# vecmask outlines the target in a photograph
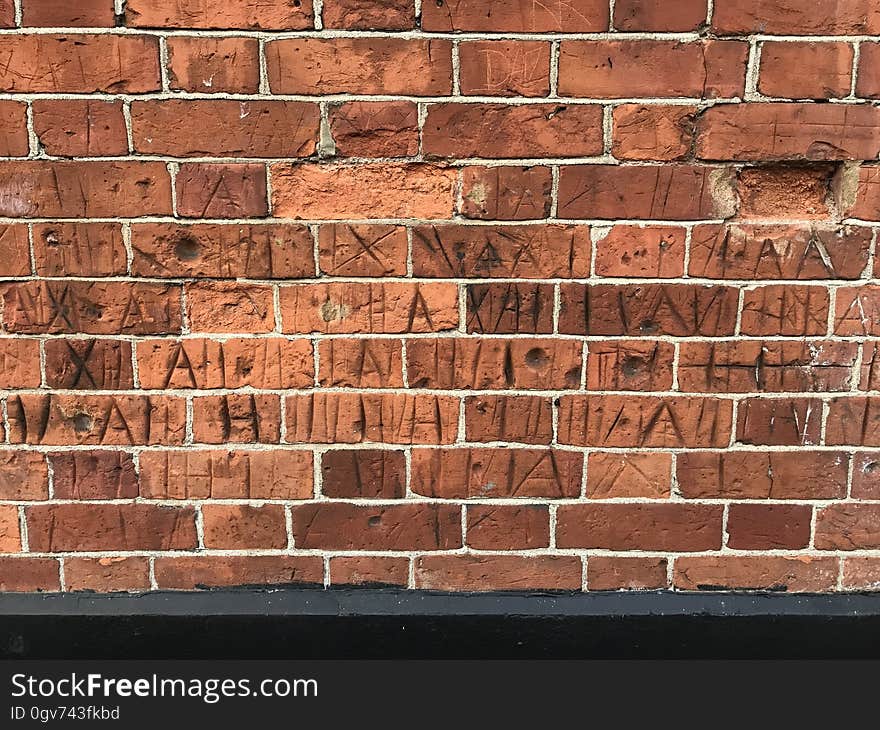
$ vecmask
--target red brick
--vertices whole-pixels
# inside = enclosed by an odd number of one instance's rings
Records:
[[[690,591],[747,590],[802,592],[833,591],[837,586],[838,562],[835,558],[758,556],[737,556],[692,556],[676,558],[674,570],[674,584],[677,589]]]
[[[129,148],[122,103],[114,101],[66,99],[62,100],[37,100],[33,101],[34,130],[41,146],[47,154],[68,157],[115,156],[128,154]]]
[[[280,302],[284,332],[298,333],[321,332],[330,334],[431,332],[455,329],[458,324],[458,294],[456,285],[448,283],[419,283],[396,282],[392,283],[337,283],[301,285],[280,288]]]
[[[605,32],[609,26],[609,13],[608,4],[599,0],[576,0],[560,5],[545,4],[534,0],[442,0],[423,5],[422,28],[427,31],[525,32],[529,33],[552,32]]]
[[[143,451],[138,458],[142,497],[149,499],[307,499],[313,496],[313,469],[311,452],[288,450],[264,451],[234,450],[187,450]]]
[[[15,9],[13,0],[0,0],[0,27],[7,28],[15,27]],[[2,590],[6,590],[4,587]]]
[[[241,284],[234,282],[195,282],[186,286],[187,320],[193,332],[240,332],[249,333],[272,332],[275,328],[275,316],[273,300],[273,290],[270,286]]]
[[[818,400],[807,398],[772,398],[753,397],[740,401],[738,411],[737,442],[749,444],[807,446],[819,444],[821,439],[822,403]]]
[[[579,590],[581,586],[582,565],[579,557],[571,556],[471,555],[441,555],[419,557],[415,567],[415,587],[428,590],[461,591],[568,591]]]
[[[5,326],[9,332],[26,333],[143,334],[165,334],[179,332],[181,327],[180,286],[135,282],[54,281],[32,281],[8,285],[3,292]]]
[[[344,339],[334,338],[320,341],[319,346],[319,382],[324,387],[389,388],[403,386],[402,346],[399,340]]]
[[[289,556],[283,555],[248,556],[222,555],[224,556],[160,557],[155,560],[155,576],[158,587],[185,590],[220,587],[275,586],[302,584],[322,585],[323,581],[323,562],[319,556]]]
[[[880,286],[870,284],[859,287],[844,287],[837,289],[833,331],[835,335],[844,336],[875,336],[880,335]]]
[[[57,592],[61,590],[59,563],[56,559],[46,558],[5,557],[0,559],[0,591],[7,592]]]
[[[415,449],[412,453],[412,492],[426,496],[449,499],[533,498],[572,498],[580,495],[583,458],[582,453],[544,449],[500,448],[458,448],[454,449]]]
[[[148,161],[92,162],[27,160],[29,161],[0,161],[0,215],[16,218],[47,217],[116,217],[122,209],[129,217],[171,214],[171,191],[169,174],[165,163]]]
[[[880,167],[874,166],[860,166],[857,170],[851,166],[843,168],[844,173],[849,173],[857,179],[852,181],[857,183],[855,189],[846,194],[846,185],[838,186],[838,204],[841,208],[843,214],[853,217],[869,220],[880,220]],[[847,175],[842,175],[843,182],[847,179]]]
[[[126,0],[126,25],[134,27],[228,29],[303,30],[313,28],[313,9],[311,0],[298,0],[294,3],[287,0],[237,0],[233,3],[226,0],[201,0],[197,3],[182,3],[177,0]]]
[[[266,59],[269,84],[274,94],[336,94],[345,93],[432,96],[449,94],[452,89],[452,43],[445,39],[415,39],[388,37],[361,37],[357,38],[295,38],[269,41],[266,46]]]
[[[200,93],[232,93],[253,94],[259,91],[260,78],[259,59],[259,41],[253,38],[201,37],[172,36],[167,38],[169,83],[171,89]]]
[[[343,498],[399,499],[405,496],[406,469],[404,452],[400,451],[360,449],[356,450],[329,450],[322,455],[322,494],[331,498]]]
[[[713,398],[641,396],[572,395],[560,397],[558,442],[582,446],[661,448],[698,448],[727,446],[730,438],[732,407],[731,402]]]
[[[387,586],[397,586],[406,587],[408,582],[409,568],[409,559],[404,557],[362,556],[354,556],[348,557],[341,556],[331,558],[329,562],[330,580],[330,585]]]
[[[47,504],[28,507],[26,513],[30,549],[41,552],[65,552],[131,550],[180,550],[195,549],[198,542],[195,523],[195,510],[191,507],[172,507],[130,503],[126,504]]]
[[[791,549],[800,549],[808,547],[810,541],[811,523],[813,511],[810,505],[794,505],[732,504],[729,509],[727,527],[729,548],[748,550]]]
[[[580,382],[582,343],[571,340],[530,339],[422,338],[407,341],[407,369],[409,386],[417,388],[464,389],[493,390],[498,389],[537,390],[577,388]]]
[[[22,5],[22,26],[63,27],[113,27],[115,23],[114,5],[113,0],[80,0],[75,3],[71,3],[66,0],[23,0]]]
[[[880,586],[880,560],[873,557],[851,557],[843,560],[842,583],[843,590],[877,591]]]
[[[64,564],[65,586],[66,591],[126,592],[145,591],[151,589],[149,561],[146,557],[104,557],[102,558],[66,558]]]
[[[265,165],[254,163],[207,164],[197,163],[184,163],[180,167],[176,180],[177,207],[179,216],[190,218],[258,218],[267,216],[269,212]]]
[[[557,511],[557,546],[564,548],[597,548],[615,550],[663,550],[682,552],[721,549],[723,507],[716,505],[667,504],[647,503],[639,504],[593,503],[577,505],[561,505]]]
[[[682,336],[686,337],[732,335],[736,324],[737,290],[731,287],[673,284],[584,285],[580,284],[562,284],[559,332],[574,334],[651,336],[660,335]]]
[[[465,95],[490,96],[515,96],[538,97],[548,96],[550,89],[550,44],[538,41],[476,41],[461,43],[459,47],[461,84],[461,92]]]
[[[108,395],[24,395],[10,397],[7,403],[7,426],[11,443],[66,446],[71,445],[104,445],[123,446],[146,445],[178,445],[184,442],[186,417],[184,400],[173,396]]]
[[[305,340],[287,340],[279,338],[230,338],[222,342],[198,338],[179,340],[147,340],[138,343],[137,353],[140,384],[145,389],[188,388],[205,389],[250,387],[276,389],[311,387],[314,378],[311,343]]]
[[[695,107],[678,105],[667,106],[659,105],[622,104],[613,109],[613,130],[612,153],[616,158],[624,160],[657,160],[668,161],[682,159],[689,155],[694,140],[694,123]]]
[[[712,28],[720,33],[741,34],[760,33],[794,35],[827,35],[870,34],[880,32],[880,10],[869,0],[819,0],[813,3],[805,4],[799,0],[774,0],[770,2],[756,2],[752,0],[729,0],[720,4],[713,14]]]
[[[533,444],[549,444],[552,439],[552,408],[550,399],[533,396],[490,396],[469,397],[465,399],[466,440],[470,442],[492,442],[497,441]]]
[[[293,506],[292,513],[294,543],[297,548],[333,550],[391,550],[398,551],[455,549],[461,546],[461,508],[455,505],[418,503],[387,505],[358,505],[345,503],[323,502]]]
[[[53,470],[53,495],[55,499],[76,500],[126,499],[139,497],[138,480],[132,456],[123,452],[105,451],[77,451],[51,454],[49,459]]]
[[[851,491],[851,496],[856,499],[874,500],[880,498],[880,460],[880,452],[857,452],[853,457],[853,469]]]
[[[548,547],[550,543],[549,510],[546,505],[511,506],[507,505],[474,505],[467,508],[466,545],[472,549],[501,551],[508,550],[528,550]]]
[[[877,549],[880,545],[880,504],[839,503],[820,508],[817,513],[815,532],[815,547],[820,550],[844,550]]]
[[[858,386],[860,390],[880,390],[880,342],[875,341],[873,342],[865,342],[862,346],[862,357],[860,379]],[[2,344],[0,344],[0,349],[2,349]]]
[[[625,340],[588,343],[588,350],[586,374],[586,390],[604,391],[609,390],[633,390],[637,391],[670,390],[673,382],[674,346],[670,343],[657,341]]]
[[[58,339],[44,341],[46,385],[51,388],[86,390],[125,390],[134,388],[132,361],[132,347],[130,342],[100,339]]]
[[[113,223],[46,223],[33,225],[33,246],[36,271],[39,276],[55,277],[70,276],[124,276],[127,268],[127,258],[120,225]]]
[[[406,274],[408,242],[406,229],[401,226],[329,224],[321,226],[319,236],[319,259],[321,272],[333,276],[381,277]]]
[[[784,452],[762,452],[740,451],[723,453],[699,452],[679,454],[677,458],[677,476],[678,490],[684,498],[737,499],[840,499],[846,495],[847,487],[848,455],[840,453],[800,450]]]
[[[404,218],[443,219],[452,217],[455,201],[456,172],[451,169],[420,163],[370,163],[353,166],[332,164],[273,165],[271,169],[273,192],[273,209],[276,216],[304,219],[339,219]]]
[[[801,337],[825,335],[828,329],[829,301],[828,288],[812,286],[771,285],[748,289],[744,292],[741,322],[741,333],[746,335],[761,336],[777,336]]]
[[[624,277],[677,278],[683,276],[686,231],[682,228],[653,226],[639,226],[617,225],[610,229],[604,237],[597,241],[596,246],[597,251],[595,265],[597,276]]]
[[[587,471],[587,496],[593,499],[622,498],[639,498],[660,499],[669,498],[671,491],[671,455],[662,453],[653,454],[637,453],[607,453],[595,452],[589,455]]]
[[[343,157],[404,157],[417,155],[419,151],[419,126],[417,105],[409,101],[379,102],[366,102],[354,101],[330,107],[329,120],[336,155]]]
[[[880,43],[874,42],[862,42],[860,46],[859,68],[855,91],[857,96],[876,99],[880,97]]]
[[[522,282],[501,282],[485,284],[468,284],[466,293],[467,313],[466,327],[468,332],[500,334],[550,334],[553,330],[553,313],[554,287],[550,284],[539,284]]]
[[[597,41],[565,41],[561,45],[559,63],[559,91],[561,95],[599,98],[656,97],[740,97],[744,90],[748,44],[736,41],[703,41],[693,42],[646,40]]]
[[[829,405],[826,430],[826,445],[880,446],[880,398],[872,397],[840,397],[832,400]]]
[[[707,15],[707,0],[668,0],[660,4],[655,0],[616,0],[614,7],[614,28],[620,31],[677,31],[681,32],[697,30],[705,22]]]
[[[1,101],[0,106],[0,154],[5,157],[23,157],[29,154],[29,145],[28,132],[26,124],[26,105],[15,101]]]
[[[666,558],[646,558],[590,556],[587,561],[587,588],[592,591],[633,590],[648,590],[666,588],[668,584]]]
[[[584,226],[543,225],[479,226],[445,225],[419,226],[413,229],[413,272],[415,276],[449,278],[579,278],[589,276],[591,243],[589,229]]]
[[[517,167],[509,166],[481,167],[470,166],[462,169],[462,203],[459,210],[466,218],[490,220],[526,220],[547,218],[550,214],[552,181],[551,169],[546,167]]]
[[[7,224],[0,227],[0,252],[2,256],[0,260],[0,276],[27,276],[32,275],[29,249],[28,230],[27,226],[23,224]]]
[[[803,218],[824,220],[832,217],[829,192],[835,168],[830,165],[815,165],[808,167],[781,165],[765,166],[740,170],[737,185],[737,193],[740,200],[739,215],[743,218]]]
[[[319,393],[311,395],[292,396],[287,399],[287,438],[288,442],[317,443],[353,443],[442,444],[452,443],[457,436],[459,400],[453,397],[422,394]]]
[[[284,508],[280,505],[268,505],[260,506],[207,504],[202,506],[202,511],[204,526],[204,544],[207,549],[285,549],[288,543],[286,531]]]
[[[415,6],[407,0],[326,0],[322,14],[324,28],[358,30],[378,29],[385,30],[408,30],[416,28]]]
[[[880,139],[872,132],[880,122],[880,109],[868,106],[835,105],[831,104],[764,103],[760,104],[728,104],[711,107],[702,114],[697,123],[697,136],[696,155],[702,159],[719,160],[872,160],[880,156]]]
[[[868,263],[870,245],[870,228],[816,224],[761,225],[740,223],[724,225],[699,225],[693,229],[690,260],[688,273],[693,276],[726,279],[858,279]]]
[[[0,55],[7,60],[0,69],[0,91],[16,93],[141,93],[161,90],[158,37],[105,34],[99,35],[77,34],[5,34],[0,39]]]
[[[280,396],[268,394],[233,394],[227,395],[199,397],[193,400],[193,438],[195,442],[212,444],[235,443],[280,443]]]
[[[0,450],[0,499],[17,501],[36,500],[44,500],[48,498],[48,468],[45,456],[40,453],[16,450]]]
[[[852,370],[857,354],[857,343],[821,341],[770,341],[739,340],[708,342],[683,342],[680,347],[679,368],[679,387],[686,392],[793,392],[797,393],[810,392],[847,391],[851,388]]]
[[[559,174],[559,216],[563,218],[585,219],[617,219],[687,220],[730,217],[736,211],[732,173],[728,169],[688,165],[666,166],[628,166],[587,165],[561,167]]]
[[[828,99],[846,97],[850,92],[854,51],[851,45],[843,42],[766,42],[761,45],[761,65],[757,88],[760,93],[771,97]],[[797,69],[797,73],[792,73],[792,69]]]
[[[603,154],[602,109],[597,105],[527,104],[512,105],[479,103],[443,103],[429,106],[422,134],[423,152],[430,157],[534,158],[581,157]]]
[[[18,507],[14,505],[0,505],[0,552],[5,553],[16,553],[22,551],[22,545]]]
[[[135,151],[145,154],[181,157],[308,157],[315,152],[320,122],[318,105],[300,102],[268,100],[264,101],[206,100],[171,100],[134,101],[131,106],[132,137]]]
[[[5,389],[28,388],[38,388],[41,382],[39,341],[35,340],[15,338],[0,338],[0,388]]]

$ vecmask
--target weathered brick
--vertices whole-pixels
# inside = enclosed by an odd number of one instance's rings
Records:
[[[412,453],[412,491],[420,495],[450,499],[534,498],[569,498],[580,496],[583,458],[582,453],[544,449],[502,448],[457,448],[453,449],[414,449]]]
[[[839,202],[844,214],[852,217],[870,220],[880,220],[880,166],[860,166],[857,171],[857,188],[848,195],[841,195]],[[850,173],[854,169],[849,167]],[[848,168],[844,168],[845,173]]]
[[[205,547],[209,549],[279,549],[286,548],[288,541],[286,531],[284,509],[281,505],[266,505],[260,506],[208,504],[202,506],[204,538]]]
[[[112,445],[117,446],[182,444],[185,437],[185,404],[183,399],[165,395],[159,396],[124,395],[115,396],[99,395],[66,395],[53,393],[48,395],[24,395],[11,397],[7,402],[7,426],[11,443],[46,445]]]
[[[422,134],[423,153],[431,157],[536,158],[600,156],[603,148],[602,109],[596,105],[529,104],[443,103],[429,106]]]
[[[805,4],[797,0],[775,0],[771,2],[755,2],[751,0],[729,0],[719,6],[712,18],[712,28],[720,33],[729,34],[745,34],[758,33],[796,35],[827,35],[868,34],[880,32],[880,10],[868,0],[818,0],[814,3]]]
[[[61,590],[60,581],[60,566],[58,560],[50,558],[4,557],[0,559],[0,591],[7,592],[57,592]]]
[[[548,96],[550,89],[550,43],[537,41],[475,41],[460,43],[459,48],[461,83],[461,90],[464,95],[491,96],[515,96],[538,97]]]
[[[588,343],[588,351],[586,373],[586,390],[604,391],[609,390],[633,390],[637,391],[668,390],[672,388],[673,374],[674,346],[670,343],[658,341],[622,340]]]
[[[880,545],[880,504],[838,503],[818,508],[815,529],[815,547],[820,550],[844,550],[877,549]]]
[[[195,442],[212,444],[235,443],[278,443],[280,439],[280,399],[279,395],[261,394],[229,394],[231,395],[208,396],[193,399],[193,438]]]
[[[880,342],[874,341],[869,341],[862,344],[862,356],[859,389],[864,391],[869,390],[880,390]],[[2,350],[2,341],[0,341],[0,350]]]
[[[192,332],[238,332],[267,333],[275,330],[275,313],[273,299],[273,288],[265,285],[240,284],[236,282],[195,282],[185,286],[187,319]]]
[[[452,443],[457,435],[459,402],[456,397],[421,394],[319,393],[287,398],[287,441],[292,442],[315,443],[357,443],[436,444]]]
[[[613,126],[612,153],[616,158],[624,160],[679,160],[689,155],[694,140],[694,117],[696,110],[694,106],[673,105],[667,106],[652,104],[623,104],[613,109]]]
[[[825,442],[831,445],[880,446],[880,398],[872,397],[839,397],[831,400],[828,411]]]
[[[761,45],[761,62],[757,88],[760,93],[771,97],[828,99],[847,96],[850,92],[854,51],[852,45],[841,42],[766,42]]]
[[[44,500],[48,498],[48,468],[45,456],[39,453],[16,450],[0,450],[0,499],[17,501],[34,500]]]
[[[558,437],[560,443],[589,446],[658,448],[683,447],[695,448],[727,446],[730,438],[732,410],[731,401],[712,398],[642,396],[568,395],[560,397]]]
[[[851,492],[852,498],[870,500],[877,499],[880,494],[880,453],[873,451],[858,452],[853,455],[853,466]]]
[[[397,340],[342,339],[334,338],[319,342],[319,382],[324,387],[388,388],[403,386],[402,344]]]
[[[404,557],[364,556],[339,556],[329,559],[330,585],[387,586],[399,586],[404,587],[408,584],[409,566],[409,559]]]
[[[860,59],[855,91],[857,96],[875,99],[880,97],[880,42],[865,42],[860,45]]]
[[[559,93],[565,96],[581,96],[594,98],[665,97],[700,97],[707,98],[740,96],[744,91],[748,45],[738,41],[700,41],[692,42],[648,40],[594,41],[566,40],[561,43],[559,62]]]
[[[180,166],[176,179],[177,210],[179,216],[187,218],[258,218],[267,216],[269,211],[265,165],[254,163],[233,163],[225,164],[185,163]]]
[[[44,341],[46,386],[53,388],[83,390],[125,390],[134,388],[132,360],[132,346],[130,342],[101,339],[59,339]]]
[[[665,166],[629,166],[586,165],[561,167],[559,174],[559,217],[566,218],[685,220],[731,217],[737,209],[732,187],[734,177],[729,169],[687,165]]]
[[[135,282],[102,282],[53,280],[49,281],[32,281],[8,285],[3,292],[5,326],[9,332],[41,334],[45,333],[124,334],[165,334],[179,332],[181,328],[180,286]]]
[[[662,453],[653,454],[637,453],[607,453],[595,452],[589,455],[587,470],[587,496],[593,499],[622,498],[645,498],[658,499],[669,498],[671,491],[671,455]]]
[[[159,63],[159,45],[157,37],[134,35],[42,34],[4,34],[0,40],[0,54],[6,61],[0,69],[0,91],[16,93],[141,93],[161,90]]]
[[[284,450],[269,451],[231,450],[188,450],[173,451],[143,451],[139,457],[141,496],[150,499],[309,499],[313,494],[313,476],[312,453],[304,451]]]
[[[407,369],[409,386],[416,388],[466,389],[513,389],[526,390],[567,389],[579,387],[583,343],[571,340],[531,339],[421,338],[407,341]]]
[[[290,101],[180,100],[134,101],[131,106],[132,137],[135,151],[146,154],[180,157],[308,157],[315,152],[320,121],[318,105]]]
[[[386,37],[361,37],[357,38],[294,38],[270,41],[266,45],[266,60],[269,84],[273,93],[290,94],[338,94],[342,93],[418,95],[429,96],[450,94],[452,87],[452,43],[445,39],[417,39]]]
[[[194,550],[198,543],[195,522],[195,510],[191,507],[172,507],[143,504],[68,504],[35,505],[27,508],[26,513],[30,549],[41,552],[66,552],[132,550]]]
[[[413,229],[413,274],[420,277],[507,278],[577,278],[589,276],[591,241],[588,227],[557,225],[467,226],[453,225],[419,226]]]
[[[15,13],[14,0],[0,0],[0,27],[7,28],[16,27]]]
[[[454,505],[421,503],[386,505],[359,505],[344,503],[325,502],[293,506],[291,511],[295,547],[309,549],[352,550],[445,550],[461,547],[461,507]]]
[[[388,30],[407,30],[416,28],[415,5],[405,0],[327,0],[323,7],[322,17],[325,28],[359,30],[377,29]]]
[[[466,290],[467,316],[466,324],[468,332],[503,334],[521,333],[526,334],[547,334],[553,331],[553,315],[554,287],[550,284],[540,284],[513,282],[478,284],[468,285]]]
[[[100,558],[67,558],[64,562],[65,587],[67,591],[124,592],[146,591],[151,588],[149,559],[143,557],[104,557]]]
[[[877,591],[880,587],[880,561],[876,557],[849,557],[843,560],[842,583],[843,590]]]
[[[462,174],[462,203],[459,211],[467,218],[490,220],[526,220],[548,218],[551,206],[552,174],[549,167],[522,167],[506,166],[484,167],[469,166],[464,168]]]
[[[691,591],[749,590],[801,592],[833,591],[837,585],[838,563],[836,559],[805,556],[798,557],[756,556],[735,555],[731,556],[687,556],[676,559],[674,569],[674,585],[677,589]]]
[[[109,451],[78,451],[53,453],[49,458],[53,470],[54,499],[73,500],[129,499],[139,497],[139,486],[132,456],[128,453]]]
[[[580,558],[572,556],[471,555],[424,556],[417,559],[415,567],[415,586],[421,589],[455,591],[567,591],[578,590],[581,585],[582,564]]]
[[[167,37],[169,85],[171,89],[199,93],[258,93],[260,80],[259,41],[253,38],[178,36]]]
[[[114,5],[113,0],[81,0],[75,3],[71,3],[66,0],[25,0],[21,3],[22,11],[22,26],[53,27],[113,27],[115,23]]]
[[[828,288],[812,286],[770,285],[748,289],[744,293],[740,330],[742,334],[756,336],[778,336],[801,337],[825,335],[828,329],[829,303]]]
[[[392,283],[335,283],[302,285],[280,288],[280,300],[283,332],[300,333],[319,332],[336,334],[341,333],[389,333],[432,332],[455,329],[458,324],[458,294],[456,285],[448,283],[419,283],[396,282]]]
[[[28,160],[28,161],[0,161],[0,215],[16,218],[51,217],[114,217],[123,209],[131,217],[145,215],[170,215],[172,211],[170,177],[165,163],[148,161],[94,162]]]
[[[652,336],[661,335],[684,336],[711,336],[732,335],[736,324],[737,290],[731,287],[675,284],[584,285],[579,284],[562,284],[559,332],[574,334]]]
[[[467,547],[478,550],[527,550],[549,547],[550,541],[549,508],[545,505],[526,505],[522,506],[498,505],[474,505],[467,508],[466,541]]]
[[[809,545],[813,510],[810,505],[796,505],[732,504],[729,509],[727,524],[728,539],[727,546],[733,549],[753,550],[786,549],[803,549]]]
[[[676,476],[679,491],[684,498],[739,499],[839,499],[846,495],[849,458],[844,453],[800,451],[770,452],[739,451],[726,453],[714,452],[686,453],[678,455]]]
[[[806,398],[768,398],[754,397],[739,401],[737,429],[737,442],[749,444],[806,446],[819,444],[821,439],[822,403],[818,400]]]
[[[648,590],[666,588],[668,584],[666,558],[618,557],[591,556],[587,560],[587,588],[592,591],[633,590]]]
[[[28,276],[32,274],[29,250],[28,229],[25,224],[11,224],[0,226],[0,252],[2,256],[0,260],[0,276]]]
[[[836,301],[833,325],[834,335],[851,336],[875,336],[880,335],[880,286],[872,285],[867,285],[859,287],[843,287],[836,290]]]
[[[534,444],[549,444],[552,439],[552,409],[550,399],[533,396],[477,396],[465,398],[466,440],[470,442],[493,442],[497,441]]]
[[[127,259],[120,225],[113,223],[46,223],[33,225],[33,249],[37,275],[51,277],[74,276],[115,276],[126,275]]]
[[[28,388],[37,388],[41,385],[40,364],[40,343],[34,339],[8,338],[0,338],[0,388],[5,389]]]
[[[614,7],[614,28],[621,31],[695,31],[705,22],[707,14],[707,0],[668,0],[660,4],[654,0],[616,0]]]
[[[722,540],[722,507],[718,505],[666,504],[651,503],[633,504],[605,503],[592,503],[577,505],[561,505],[557,511],[557,546],[565,548],[598,548],[616,550],[663,550],[683,552],[720,549]]]
[[[68,157],[113,156],[128,154],[129,148],[122,103],[114,101],[66,99],[62,100],[35,100],[33,106],[34,130],[41,146],[47,154]]]
[[[333,276],[381,277],[406,274],[408,242],[406,229],[400,226],[374,225],[329,224],[321,226],[319,236],[319,259],[321,272]]]
[[[823,220],[833,217],[831,197],[828,190],[832,189],[835,165],[815,163],[807,166],[783,164],[775,164],[743,169],[739,173],[737,183],[737,194],[739,198],[739,216],[745,219],[794,218]]]
[[[419,154],[419,125],[417,104],[408,101],[390,102],[365,102],[355,101],[332,106],[329,113],[329,121],[336,155],[343,157],[404,157]]]
[[[311,0],[299,0],[292,2],[285,0],[237,0],[233,3],[226,0],[201,0],[196,3],[184,3],[177,0],[127,0],[125,11],[126,25],[134,27],[228,29],[301,30],[313,28],[313,9]]]
[[[596,242],[595,272],[597,276],[621,277],[677,278],[683,276],[686,230],[674,227],[616,225]]]
[[[1,101],[0,106],[0,153],[5,157],[23,157],[29,154],[29,144],[27,124],[27,108],[25,104],[13,101]]]
[[[288,556],[284,555],[244,556],[227,555],[219,556],[206,555],[191,557],[158,557],[155,562],[155,578],[159,588],[186,590],[205,588],[257,586],[276,586],[300,584],[322,585],[323,581],[323,562],[319,556]]]
[[[322,494],[331,498],[355,498],[397,499],[405,497],[405,485],[406,469],[404,452],[400,451],[359,449],[357,450],[333,450],[325,452],[322,457]]]
[[[599,0],[575,0],[559,5],[548,5],[536,0],[516,0],[512,2],[496,0],[442,0],[440,2],[428,3],[423,7],[422,28],[428,31],[523,32],[602,32],[607,30],[609,25],[609,11],[608,4]]]

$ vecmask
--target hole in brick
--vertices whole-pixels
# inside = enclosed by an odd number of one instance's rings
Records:
[[[621,368],[623,374],[627,377],[633,377],[639,374],[643,363],[639,358],[633,357],[626,357],[623,362]]]
[[[546,351],[541,348],[532,348],[526,353],[525,358],[526,365],[534,369],[539,369],[544,367],[549,363],[550,359]]]
[[[79,433],[87,432],[91,430],[93,425],[93,420],[89,414],[80,412],[74,415],[73,419],[73,426],[75,431]]]
[[[766,218],[770,217],[789,218],[828,218],[833,212],[832,183],[839,168],[837,164],[823,162],[812,164],[777,164],[743,169],[739,174],[737,188],[741,203],[740,215],[745,218]]]
[[[368,522],[369,526],[376,526],[380,524],[381,522],[381,516],[373,516],[368,519]]]
[[[880,467],[880,463],[876,462],[877,461],[873,461],[865,464],[863,468],[863,473],[872,473]]]
[[[659,327],[658,323],[652,320],[643,320],[639,326],[640,332],[646,334],[653,334],[659,331]]]
[[[191,236],[185,235],[180,238],[175,244],[174,249],[174,253],[177,258],[182,261],[191,261],[199,258],[199,244],[197,240]]]

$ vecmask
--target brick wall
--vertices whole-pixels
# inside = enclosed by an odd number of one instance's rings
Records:
[[[750,588],[825,591],[872,588],[880,584],[880,449],[880,293],[874,263],[880,200],[880,7],[870,0],[633,0],[323,0],[6,0],[0,0],[0,281],[3,332],[0,338],[0,588],[8,591],[181,589],[219,585],[384,583],[430,589]]]

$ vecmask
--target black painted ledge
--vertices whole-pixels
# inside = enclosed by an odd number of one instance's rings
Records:
[[[251,589],[133,594],[0,594],[0,658],[257,658],[296,659],[343,658],[830,658],[880,658],[880,594],[691,593],[671,592],[581,593],[443,593],[389,589],[255,588]]]

